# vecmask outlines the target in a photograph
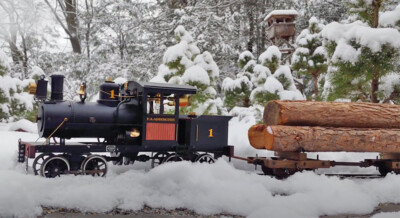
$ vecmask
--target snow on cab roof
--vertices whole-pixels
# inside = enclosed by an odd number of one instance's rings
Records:
[[[179,91],[183,91],[186,93],[191,94],[195,94],[197,90],[197,88],[193,86],[185,85],[179,85],[164,83],[149,82],[137,81],[131,81],[137,84],[141,87],[147,89],[157,89],[164,90]]]
[[[298,14],[299,13],[295,10],[274,10],[272,11],[266,16],[264,20],[268,20],[271,16],[278,15],[292,15],[297,16]]]

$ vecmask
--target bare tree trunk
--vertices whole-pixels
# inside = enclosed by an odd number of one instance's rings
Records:
[[[319,92],[318,87],[318,74],[316,73],[314,74],[313,75],[313,81],[314,95],[314,99],[318,99]]]
[[[247,46],[247,50],[251,52],[253,52],[254,36],[254,25],[255,27],[254,14],[252,5],[252,1],[250,0],[246,1],[247,7],[245,7],[246,12],[249,22],[249,36]]]
[[[379,103],[378,97],[377,96],[377,92],[379,89],[379,72],[376,68],[373,73],[373,77],[371,83],[371,102],[374,103]]]
[[[370,99],[372,103],[379,103],[378,97],[377,96],[377,92],[379,88],[379,70],[375,69],[373,73],[373,77],[371,83],[371,95]],[[377,28],[379,24],[379,12],[382,5],[382,1],[384,0],[373,0],[372,5],[373,3],[373,22],[372,26],[373,28]]]
[[[382,6],[382,1],[384,0],[373,0],[372,5],[373,3],[373,21],[372,26],[373,28],[377,28],[379,24],[379,13],[380,9]]]
[[[76,6],[76,0],[65,0],[66,19],[67,25],[68,30],[70,34],[70,40],[73,50],[74,53],[81,53],[81,48],[79,39],[78,28],[78,22]]]
[[[56,11],[51,5],[48,0],[44,0],[45,2],[49,7],[59,23],[66,33],[68,34],[70,42],[74,53],[81,53],[81,49],[79,37],[78,32],[78,23],[76,9],[76,0],[66,0],[63,4],[62,0],[58,0],[58,2],[60,6],[63,11],[67,24],[67,26],[66,26],[58,15]]]
[[[85,35],[86,47],[86,51],[88,60],[87,67],[87,73],[90,73],[91,65],[91,60],[90,39],[91,25],[93,18],[94,14],[93,7],[93,0],[88,0],[91,1],[85,0],[86,10],[87,17],[86,18],[86,27],[87,27]]]

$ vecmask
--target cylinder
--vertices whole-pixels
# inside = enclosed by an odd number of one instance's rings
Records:
[[[62,75],[51,75],[51,100],[54,101],[62,101],[63,99],[63,90],[64,76]]]

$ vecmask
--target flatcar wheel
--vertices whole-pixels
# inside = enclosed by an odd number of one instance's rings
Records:
[[[87,157],[86,157],[82,165],[82,171],[97,171],[95,172],[89,173],[85,173],[86,175],[90,175],[94,176],[103,177],[106,175],[107,171],[107,162],[105,158],[101,156],[97,155],[91,155]]]
[[[262,170],[264,174],[264,175],[273,176],[273,169],[271,168],[265,167],[263,164],[262,166]]]
[[[163,162],[178,162],[183,161],[183,158],[180,156],[176,154],[169,154],[171,155],[167,156]]]
[[[63,174],[65,174],[70,170],[70,166],[68,161],[65,157],[61,156],[49,156],[44,160],[40,170],[41,176],[48,178],[51,178],[58,177]]]
[[[390,172],[392,171],[387,167],[384,165],[382,165],[378,167],[378,170],[380,174],[384,177]]]
[[[165,161],[166,157],[168,157],[170,154],[166,152],[157,152],[154,156],[151,162],[151,167],[154,168],[154,167],[159,165],[163,163]]]
[[[276,168],[274,169],[273,170],[273,176],[274,174],[275,178],[280,179],[285,179],[294,174],[297,172],[295,169],[283,168]]]
[[[33,163],[32,166],[34,174],[35,175],[39,175],[40,173],[41,166],[43,165],[45,159],[50,156],[54,156],[53,154],[49,153],[43,153],[41,154],[35,158]]]
[[[215,159],[209,154],[202,154],[196,158],[195,162],[204,163],[206,163],[211,164],[215,162]]]

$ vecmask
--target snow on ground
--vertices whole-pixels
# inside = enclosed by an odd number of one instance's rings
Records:
[[[259,171],[254,171],[254,167],[238,160],[231,163],[222,158],[212,165],[185,162],[169,163],[150,169],[148,164],[137,164],[130,166],[119,167],[110,165],[109,173],[106,178],[98,178],[87,176],[75,176],[71,175],[53,179],[47,179],[25,173],[22,164],[15,164],[17,143],[19,138],[28,141],[36,141],[37,134],[8,131],[9,125],[0,124],[0,216],[33,217],[42,213],[41,205],[68,208],[74,208],[84,211],[92,211],[103,212],[116,208],[136,210],[141,209],[144,205],[169,209],[180,208],[187,208],[204,215],[225,212],[253,217],[317,217],[321,215],[348,214],[368,214],[380,203],[400,203],[400,176],[389,175],[385,178],[371,180],[341,179],[334,177],[328,177],[311,172],[299,173],[283,181],[268,177],[258,175]],[[250,147],[247,138],[247,130],[255,121],[240,122],[235,118],[230,122],[229,143],[237,146],[236,154],[241,156],[256,155],[263,156],[272,155],[272,152],[260,152]],[[326,153],[320,155],[341,160],[348,160],[352,158],[362,159],[367,156],[363,154]],[[397,217],[399,213],[381,213],[375,217]]]

